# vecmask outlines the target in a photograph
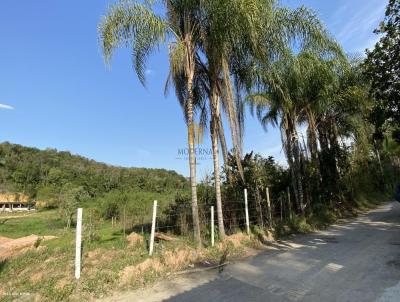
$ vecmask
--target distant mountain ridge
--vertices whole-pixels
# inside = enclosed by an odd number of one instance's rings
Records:
[[[163,169],[135,168],[118,167],[95,161],[78,155],[74,155],[67,151],[58,151],[54,149],[41,150],[3,141],[0,145],[0,192],[16,192],[28,195],[33,199],[55,199],[64,185],[83,187],[91,198],[101,196],[111,191],[116,190],[134,192],[151,192],[163,194],[189,189],[189,182],[185,177],[173,171]]]

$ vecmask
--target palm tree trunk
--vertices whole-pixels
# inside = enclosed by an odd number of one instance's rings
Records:
[[[192,210],[193,228],[194,236],[194,240],[200,248],[202,244],[201,242],[200,225],[198,209],[197,193],[196,172],[196,163],[195,152],[194,135],[193,112],[193,91],[192,91],[194,72],[194,68],[193,59],[191,55],[190,46],[189,42],[186,44],[188,48],[187,57],[187,65],[186,63],[187,71],[187,85],[188,91],[187,108],[188,138],[189,156],[190,174],[192,205],[191,203]]]
[[[220,238],[223,239],[225,238],[225,231],[223,219],[222,201],[221,194],[221,187],[219,169],[219,161],[218,138],[218,125],[219,109],[219,105],[216,92],[215,87],[211,93],[211,123],[210,127],[211,131],[211,136],[213,155],[214,177],[216,196],[217,215],[219,234]]]
[[[303,196],[302,183],[300,169],[300,156],[298,142],[296,135],[295,129],[293,128],[293,124],[290,120],[290,117],[285,117],[283,125],[284,129],[281,129],[285,132],[286,139],[285,143],[287,160],[288,160],[289,168],[291,175],[291,179],[295,200],[296,206],[301,212],[303,208]]]
[[[297,136],[297,134],[293,134],[293,147],[294,163],[294,168],[296,180],[297,188],[297,199],[298,197],[297,204],[298,210],[299,210],[301,214],[303,214],[304,208],[304,197],[303,186],[302,182],[301,165],[299,144]]]
[[[218,120],[218,128],[219,140],[223,157],[224,165],[225,172],[227,176],[227,178],[230,184],[233,184],[232,174],[230,168],[229,170],[228,161],[228,151],[227,147],[226,142],[223,125],[222,122],[221,113]]]
[[[315,118],[313,113],[310,108],[306,108],[308,126],[307,131],[307,140],[308,146],[313,164],[317,164],[318,158],[318,152],[317,154],[318,149],[316,133],[316,127]]]
[[[194,138],[193,115],[193,111],[190,104],[192,102],[188,100],[188,140],[189,154],[190,174],[192,205],[191,203],[192,210],[193,228],[194,236],[194,240],[200,248],[201,245],[200,226],[198,210],[197,194],[196,171],[196,162],[195,153]]]
[[[286,117],[284,117],[282,122],[281,129],[282,144],[284,147],[285,153],[289,167],[291,181],[293,190],[295,197],[295,199],[296,203],[298,199],[297,192],[297,188],[295,171],[294,166],[293,153],[293,149],[291,137],[291,134],[288,128],[288,122]]]

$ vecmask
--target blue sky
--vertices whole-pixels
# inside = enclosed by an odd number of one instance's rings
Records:
[[[181,110],[172,92],[166,99],[163,93],[168,67],[165,48],[154,54],[149,62],[147,72],[148,82],[147,89],[141,86],[131,66],[129,50],[117,50],[110,69],[105,67],[97,39],[97,25],[111,1],[101,0],[91,1],[29,0],[23,1],[1,0],[0,8],[0,140],[44,149],[48,147],[64,150],[110,164],[125,166],[162,168],[175,170],[184,175],[189,175],[187,161],[178,158],[178,149],[186,147],[186,132]],[[337,0],[333,1],[311,0],[283,0],[282,4],[294,7],[304,5],[315,10],[328,29],[338,40],[347,52],[361,52],[375,44],[377,38],[372,32],[383,18],[386,0]],[[266,134],[256,120],[247,113],[244,151],[254,150],[264,155],[273,155],[283,163],[279,133],[271,128]],[[200,160],[198,168],[198,178],[212,171],[212,160]],[[202,146],[210,147],[209,141],[206,137]]]

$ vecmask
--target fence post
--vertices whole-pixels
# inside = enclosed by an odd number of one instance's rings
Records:
[[[260,224],[261,228],[264,229],[264,223],[262,207],[261,202],[261,197],[259,193],[259,192],[257,185],[255,190],[256,192],[256,197],[257,203],[256,207],[258,205]]]
[[[152,222],[151,233],[150,242],[149,251],[149,255],[151,256],[153,252],[154,243],[155,229],[156,220],[157,204],[157,200],[155,200],[153,206],[153,211]]]
[[[247,193],[247,189],[244,189],[245,201],[245,211],[246,225],[246,229],[248,234],[250,234],[249,224],[249,220],[248,205]]]
[[[213,248],[214,244],[214,206],[211,206],[211,245]]]
[[[266,190],[267,200],[268,214],[269,222],[269,226],[272,227],[272,213],[270,200],[269,191],[269,187],[267,187]]]
[[[124,218],[123,225],[123,233],[125,238],[126,236],[126,204],[124,205],[123,214]]]
[[[82,208],[78,208],[77,211],[77,215],[76,234],[76,246],[75,265],[75,278],[78,279],[80,278],[81,264],[81,242],[82,222]]]

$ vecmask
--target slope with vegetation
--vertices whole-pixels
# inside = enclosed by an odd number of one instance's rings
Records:
[[[52,149],[41,150],[3,142],[0,146],[0,190],[4,192],[18,192],[29,196],[32,201],[43,201],[42,205],[48,208],[57,208],[69,202],[76,202],[83,206],[100,206],[102,200],[107,199],[111,202],[113,198],[126,194],[129,202],[139,204],[145,201],[150,204],[156,197],[165,202],[172,201],[176,192],[189,190],[189,184],[186,178],[173,171],[162,169],[132,168],[115,167],[66,152],[62,152]]]

